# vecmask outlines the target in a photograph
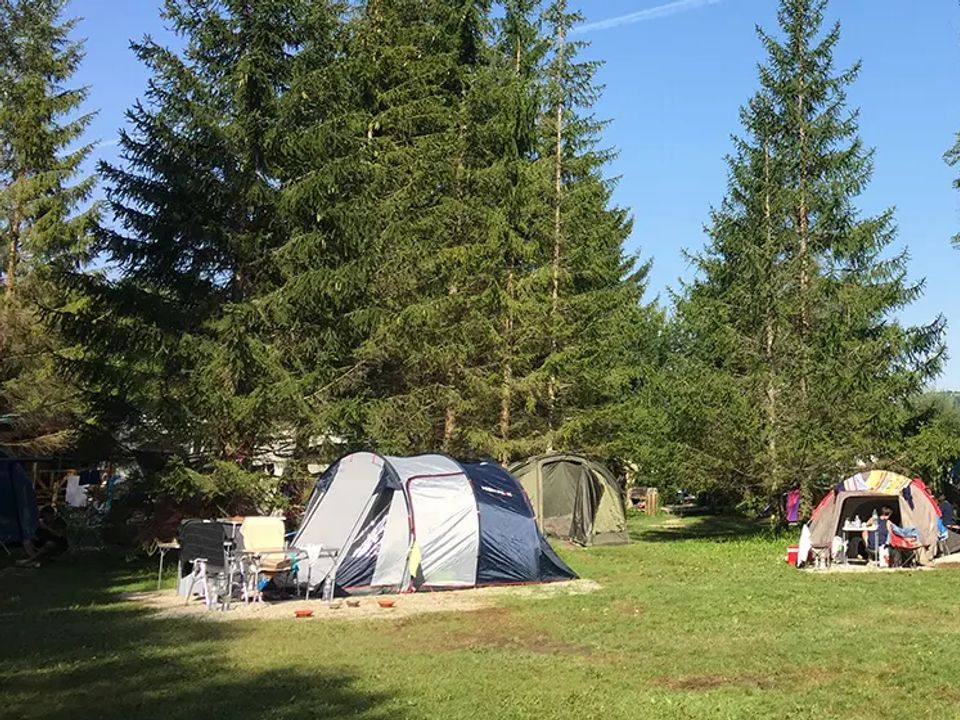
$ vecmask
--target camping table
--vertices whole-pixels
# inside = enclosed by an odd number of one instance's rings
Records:
[[[848,554],[849,544],[848,536],[861,536],[864,531],[869,529],[866,527],[857,527],[843,526],[842,531],[844,542],[842,564],[847,566],[849,563],[849,559]]]
[[[157,585],[157,592],[161,590],[163,566],[164,564],[164,557],[167,551],[172,550],[180,550],[180,543],[175,540],[168,542],[157,542],[156,547],[159,553],[159,565]]]
[[[321,599],[328,602],[333,599],[334,585],[334,578],[335,568],[324,580],[324,586],[322,590]],[[334,548],[326,549],[321,549],[316,557],[321,558],[331,558],[335,560],[339,554],[339,549]],[[310,584],[312,569],[312,564],[308,569],[308,576],[306,586],[306,599],[309,600]]]

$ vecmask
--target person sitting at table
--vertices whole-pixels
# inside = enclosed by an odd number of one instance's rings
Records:
[[[876,523],[872,517],[868,521],[866,527],[861,535],[868,555],[875,554],[879,551],[879,548],[888,544],[889,535],[891,531],[890,527],[893,510],[888,506],[884,506],[880,508],[878,519]]]

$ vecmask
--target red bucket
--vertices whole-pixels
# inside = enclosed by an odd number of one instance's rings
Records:
[[[799,546],[794,545],[792,546],[788,546],[787,551],[786,558],[786,562],[792,566],[796,566],[797,564],[799,553]]]

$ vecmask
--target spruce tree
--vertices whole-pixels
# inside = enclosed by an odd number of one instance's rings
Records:
[[[361,78],[366,69],[360,62],[358,20],[349,21],[345,2],[312,3],[304,31],[305,44],[296,59],[290,91],[283,97],[279,120],[279,208],[285,219],[286,236],[275,253],[279,284],[266,298],[274,342],[286,376],[291,380],[291,403],[278,409],[282,422],[297,430],[297,454],[305,458],[318,453],[328,456],[339,452],[328,441],[362,442],[362,386],[354,381],[361,375],[356,352],[368,332],[370,266],[374,260],[371,227],[373,208],[370,192],[370,114],[364,103]],[[327,441],[315,447],[315,440]]]
[[[538,291],[539,245],[536,230],[539,216],[543,211],[543,188],[537,163],[539,118],[542,90],[539,77],[547,44],[542,36],[535,0],[513,0],[505,4],[503,17],[499,20],[484,84],[478,87],[490,106],[499,108],[489,122],[487,169],[480,173],[479,191],[486,195],[490,226],[484,269],[492,280],[486,314],[492,321],[490,331],[496,342],[495,362],[490,363],[486,387],[498,393],[482,404],[473,424],[473,444],[480,453],[496,457],[502,462],[536,451],[528,432],[537,430],[530,417],[523,390],[537,356],[537,331],[543,329],[536,321],[542,300]]]
[[[740,111],[745,137],[734,138],[735,152],[728,159],[728,193],[720,207],[712,212],[707,251],[691,258],[699,276],[677,300],[676,358],[671,361],[671,371],[678,381],[672,389],[672,412],[678,436],[689,439],[688,452],[679,453],[683,476],[696,481],[702,489],[762,501],[784,481],[786,471],[781,457],[788,407],[780,398],[788,384],[785,367],[796,343],[787,317],[789,313],[786,290],[791,284],[783,260],[788,250],[784,227],[784,166],[774,152],[775,130],[770,94],[762,90]]]
[[[701,405],[686,414],[684,435],[695,450],[735,476],[732,492],[744,498],[764,489],[769,496],[799,482],[806,502],[862,461],[891,456],[897,449],[906,401],[937,373],[943,356],[941,318],[924,327],[902,327],[894,315],[918,297],[923,287],[906,280],[906,254],[889,252],[896,233],[891,212],[863,218],[854,204],[872,174],[872,157],[858,138],[857,113],[846,109],[846,89],[856,78],[859,66],[837,73],[832,58],[840,33],[838,24],[823,32],[824,0],[782,0],[779,12],[781,38],[758,31],[769,60],[760,69],[760,92],[743,115],[747,133],[731,163],[730,191],[722,209],[714,215],[709,248],[699,259],[703,274],[681,303],[682,332],[688,334],[687,348],[715,389],[729,379],[745,401],[725,404],[717,393],[703,392]],[[703,421],[715,428],[731,422],[745,438],[737,447],[704,445]]]
[[[90,232],[98,207],[88,202],[96,179],[81,172],[93,146],[82,138],[93,115],[81,109],[89,91],[70,83],[83,58],[83,43],[69,39],[77,20],[64,19],[65,0],[1,0],[0,5],[0,228],[3,286],[0,301],[0,416],[6,416],[5,429],[0,444],[17,445],[34,452],[62,449],[76,443],[85,413],[83,398],[58,370],[59,336],[42,323],[42,313],[70,300],[54,282],[55,269],[79,266],[89,255]]]
[[[662,318],[654,307],[642,304],[649,265],[626,253],[623,247],[633,228],[627,211],[612,205],[611,197],[616,180],[604,177],[604,169],[615,154],[599,145],[605,123],[593,116],[592,108],[601,92],[594,79],[599,63],[577,59],[582,43],[569,40],[571,29],[582,17],[568,11],[566,0],[555,0],[546,10],[544,18],[552,41],[546,66],[539,166],[549,180],[550,213],[541,219],[539,233],[543,262],[545,325],[542,361],[532,383],[547,421],[541,436],[543,449],[563,448],[624,457],[643,455],[645,444],[656,441],[637,428],[649,428],[650,413],[657,414],[647,392],[659,361]]]
[[[362,36],[369,38],[365,96],[372,111],[371,160],[378,227],[375,242],[378,309],[372,334],[360,352],[365,389],[371,395],[366,419],[370,440],[393,451],[420,451],[433,447],[463,454],[492,456],[504,461],[536,452],[553,442],[583,449],[608,449],[630,413],[611,411],[614,404],[627,404],[643,379],[639,365],[658,329],[655,313],[640,304],[645,266],[636,271],[622,248],[630,229],[625,211],[610,207],[611,184],[601,174],[609,154],[595,148],[601,124],[590,118],[593,64],[579,64],[564,55],[554,87],[542,82],[552,38],[543,36],[536,3],[525,0],[505,4],[503,16],[494,22],[488,3],[438,0],[414,11],[402,0],[368,2]],[[562,98],[564,131],[561,135],[561,221],[567,229],[561,255],[556,254],[556,205],[554,201],[557,153],[550,93]],[[577,16],[563,14],[565,29]],[[390,74],[403,62],[403,76]],[[558,418],[553,428],[544,418]]]
[[[473,454],[473,420],[485,412],[479,405],[489,385],[487,366],[496,349],[496,334],[484,310],[491,290],[487,236],[490,226],[489,197],[482,192],[483,171],[489,167],[487,132],[498,109],[484,101],[489,58],[490,9],[486,2],[443,0],[413,3],[408,0],[369,0],[363,17],[364,93],[370,112],[371,193],[379,199],[371,216],[375,227],[376,268],[372,280],[378,302],[372,331],[359,355],[364,371],[363,380],[370,399],[364,421],[369,439],[387,450],[404,451],[434,449]]]
[[[274,255],[287,238],[286,221],[279,210],[281,138],[278,133],[282,99],[292,83],[297,58],[311,24],[311,3],[286,0],[165,0],[163,17],[182,42],[181,51],[165,47],[147,37],[132,48],[151,73],[145,101],[138,101],[127,113],[128,126],[120,133],[120,163],[101,165],[113,220],[98,227],[98,249],[107,263],[107,273],[88,273],[74,279],[85,300],[60,320],[77,341],[75,369],[98,397],[102,424],[122,431],[131,442],[190,457],[188,469],[215,477],[237,477],[231,467],[249,468],[259,449],[278,433],[274,409],[295,395],[279,357],[283,346],[274,342],[264,296],[276,287],[280,274]]]

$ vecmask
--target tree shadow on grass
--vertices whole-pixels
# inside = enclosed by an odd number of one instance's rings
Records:
[[[664,542],[690,540],[743,540],[761,537],[771,537],[775,531],[769,523],[751,520],[740,516],[724,515],[685,518],[667,517],[656,523],[633,529],[631,533],[631,539],[647,542]]]
[[[5,570],[0,579],[0,685],[4,688],[0,719],[75,718],[194,720],[201,718],[259,719],[264,718],[359,718],[370,720],[405,717],[390,694],[362,689],[358,677],[346,668],[289,665],[262,670],[250,669],[259,657],[281,649],[247,641],[243,624],[196,619],[165,619],[133,603],[120,601],[112,588],[131,584],[143,576],[125,569],[105,568],[102,563],[83,562],[31,571]],[[311,657],[322,657],[319,646]]]

